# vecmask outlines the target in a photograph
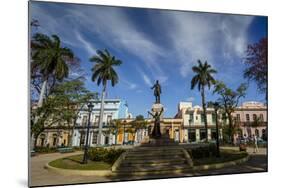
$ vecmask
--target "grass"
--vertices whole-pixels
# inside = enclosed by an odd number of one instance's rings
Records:
[[[83,159],[83,155],[73,155],[75,156],[71,156],[67,157],[58,159],[53,161],[49,163],[49,165],[58,168],[68,169],[85,170],[110,170],[111,168],[111,164],[105,162],[99,161],[94,161],[88,160],[88,163],[86,164],[82,164]]]
[[[211,164],[227,162],[237,160],[246,157],[248,154],[246,152],[242,152],[231,150],[221,150],[220,153],[221,156],[218,158],[214,156],[212,157],[197,159],[193,159],[194,165],[200,165]]]

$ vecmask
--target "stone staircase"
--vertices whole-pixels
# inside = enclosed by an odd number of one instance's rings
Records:
[[[164,146],[162,140],[160,145],[153,144],[136,147],[126,152],[119,164],[114,171],[118,174],[141,175],[149,175],[168,174],[166,175],[185,172],[191,168],[190,161],[187,156],[184,149],[180,146],[175,144],[171,144]]]

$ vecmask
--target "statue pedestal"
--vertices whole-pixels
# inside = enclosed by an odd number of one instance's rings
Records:
[[[162,109],[164,110],[164,106],[162,104],[158,103],[152,105],[152,111],[154,115],[156,112],[160,113]],[[160,117],[162,118],[164,113],[165,112],[163,111]]]

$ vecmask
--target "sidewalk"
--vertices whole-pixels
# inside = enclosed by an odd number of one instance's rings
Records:
[[[254,151],[254,148],[252,147],[247,147],[247,150],[248,154],[253,155],[267,155],[267,148],[258,148],[258,152],[256,153],[252,152]],[[225,146],[227,147],[219,147],[222,149],[231,149],[239,151],[239,147],[233,146],[235,147],[229,146]]]

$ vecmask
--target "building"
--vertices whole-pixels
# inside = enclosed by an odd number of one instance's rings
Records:
[[[180,102],[178,106],[178,112],[175,117],[183,120],[181,128],[182,134],[184,134],[184,137],[183,142],[191,143],[194,142],[199,142],[203,141],[206,137],[206,133],[204,121],[203,111],[202,107],[196,105],[194,106],[193,107],[192,102]],[[216,126],[215,113],[213,108],[208,108],[206,109],[207,115],[207,119],[208,129],[207,133],[208,137],[208,140],[215,140],[216,136]],[[222,127],[220,122],[219,129],[219,133],[220,140],[222,137]]]
[[[60,124],[56,123],[52,124],[51,126],[47,126],[48,122],[45,123],[46,125],[45,129],[39,136],[37,140],[36,146],[43,147],[74,146],[81,146],[85,144],[87,126],[89,114],[86,103],[79,107],[78,117],[75,123],[73,121],[69,126],[65,121],[64,123],[60,122]],[[114,129],[112,129],[111,120],[123,118],[132,118],[132,114],[128,112],[128,106],[126,102],[119,99],[105,99],[104,110],[102,134],[101,138],[102,140],[102,145],[111,145],[116,143],[116,137],[114,133]],[[100,109],[100,100],[93,100],[92,102],[94,106],[91,115],[91,122],[90,127],[89,142],[90,146],[96,145],[97,141],[98,125]],[[35,105],[34,109],[37,107]]]
[[[236,139],[239,135],[242,136],[250,137],[255,134],[258,137],[264,139],[262,140],[267,140],[267,108],[263,103],[252,101],[248,102],[244,102],[241,106],[237,107],[234,113],[233,112],[233,117],[235,124],[241,131],[240,133],[235,135]]]
[[[128,106],[126,102],[119,99],[105,99],[104,104],[104,113],[102,122],[103,122],[102,132],[101,139],[101,145],[111,145],[116,144],[117,139],[115,130],[112,124],[112,120],[118,119],[125,118],[131,119],[133,115],[128,112]],[[87,109],[87,105],[84,105],[79,113],[79,115],[75,125],[73,137],[72,142],[72,146],[81,146],[85,144],[86,136],[86,130],[88,125],[88,121],[89,113]],[[100,100],[93,100],[92,102],[94,106],[91,115],[90,125],[89,144],[91,146],[97,145],[97,141],[99,125],[100,107],[101,103]]]
[[[145,118],[139,122],[144,126],[135,125],[137,121],[128,110],[128,106],[125,101],[118,99],[105,99],[101,144],[104,145],[113,145],[138,144],[146,142],[152,132],[155,120],[151,117]],[[216,125],[215,112],[213,108],[207,108],[207,120],[208,128],[206,133],[204,121],[203,108],[197,105],[193,106],[192,102],[180,102],[178,105],[178,111],[174,118],[170,118],[163,115],[161,118],[160,130],[163,136],[165,133],[170,139],[180,143],[190,143],[203,142],[207,135],[209,140],[216,140]],[[46,146],[53,147],[70,145],[80,147],[85,145],[89,114],[86,103],[79,112],[77,121],[72,126],[62,125],[64,126],[55,125],[45,130],[39,137],[37,141],[37,146]],[[264,104],[256,102],[244,102],[241,106],[237,107],[232,114],[234,125],[237,131],[234,135],[235,141],[240,136],[245,135],[249,137],[254,134],[267,141],[267,108]],[[89,138],[89,146],[97,146],[98,128],[100,109],[100,100],[93,100],[94,107],[91,114]],[[223,139],[223,126],[229,122],[222,119],[221,111],[219,114],[218,124],[219,128],[219,138]],[[113,120],[118,120],[119,124],[113,123]]]

